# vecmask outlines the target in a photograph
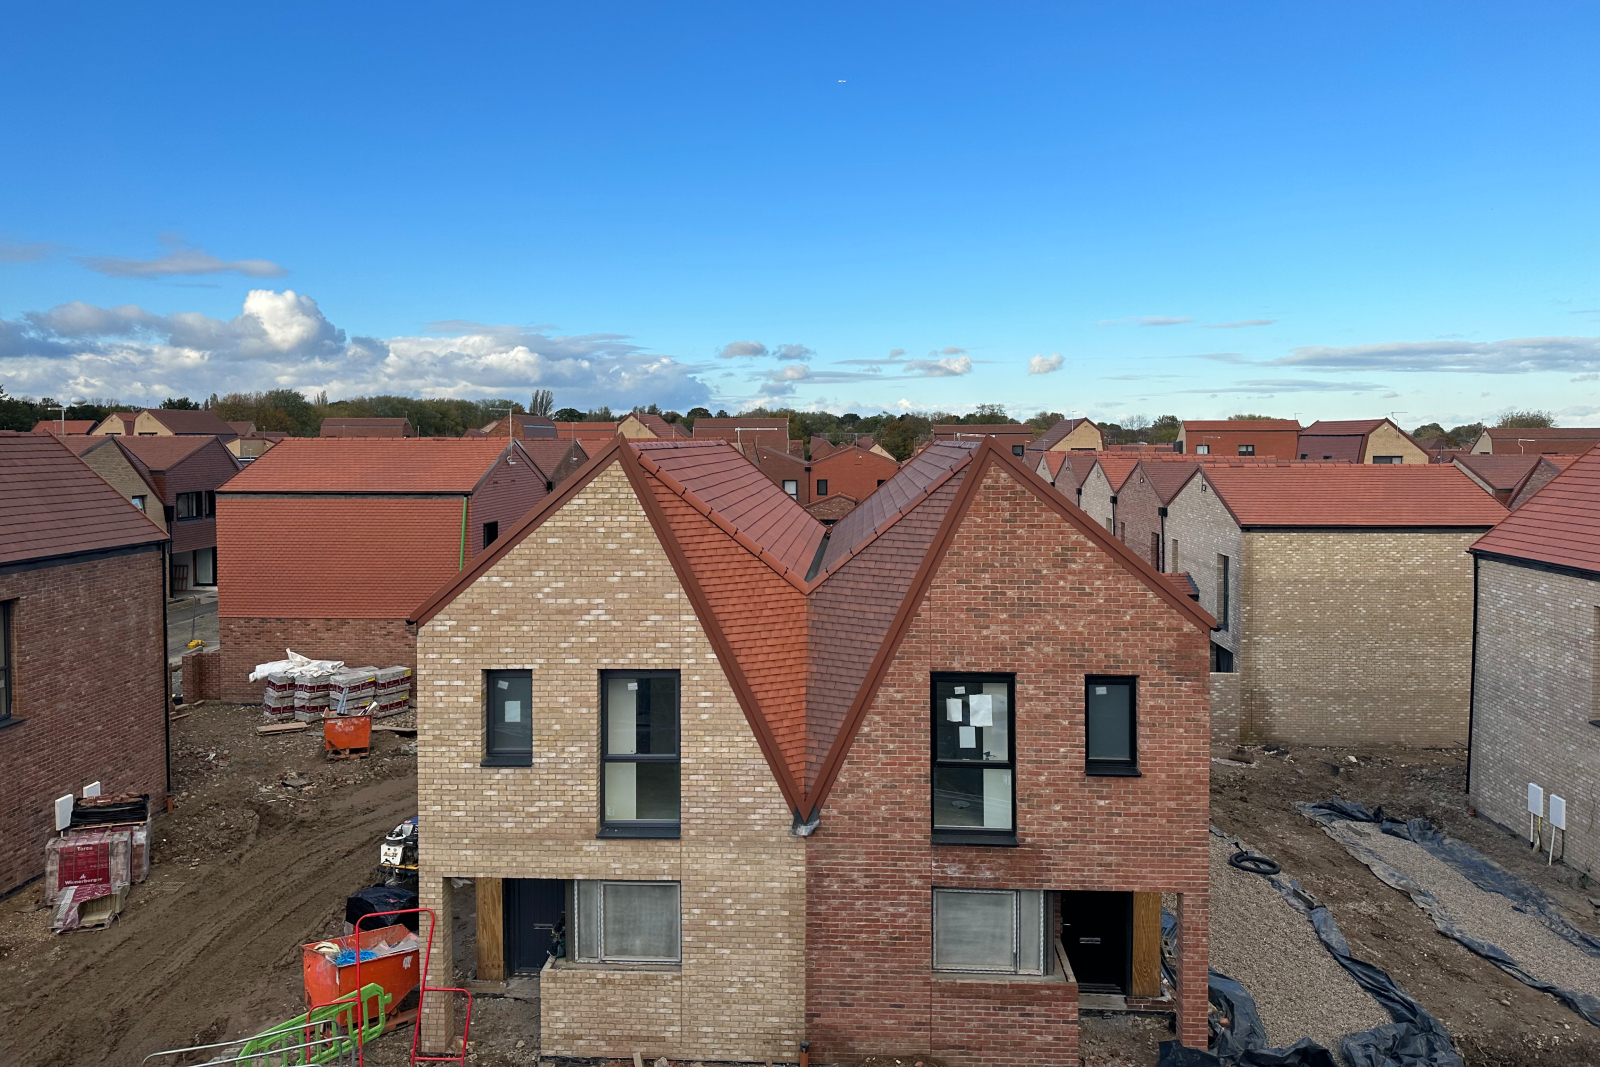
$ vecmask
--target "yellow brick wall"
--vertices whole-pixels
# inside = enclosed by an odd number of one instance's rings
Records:
[[[1393,426],[1386,423],[1376,428],[1368,437],[1366,443],[1366,453],[1361,460],[1370,465],[1376,456],[1400,456],[1403,464],[1426,464],[1430,462],[1429,455]]]
[[[1482,533],[1361,530],[1330,532],[1247,531],[1243,533],[1240,729],[1243,740],[1366,748],[1394,744],[1447,747],[1467,741],[1472,625],[1472,564],[1466,550]]]
[[[682,884],[682,966],[675,969],[559,965],[541,976],[542,1045],[547,1056],[630,1057],[634,1051],[676,1059],[797,1061],[804,1011],[804,840],[790,836],[791,815],[694,611],[622,469],[614,463],[418,632],[419,782],[423,903],[445,901],[447,877],[674,880]],[[682,833],[681,840],[597,840],[599,743],[598,670],[628,668],[681,670]],[[483,670],[530,669],[533,673],[533,767],[483,767]],[[448,948],[437,948],[431,974],[450,974]]]

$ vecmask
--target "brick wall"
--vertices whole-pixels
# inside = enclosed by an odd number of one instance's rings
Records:
[[[206,444],[163,473],[164,506],[175,506],[177,493],[216,490],[240,470],[239,464],[226,447],[213,437]],[[173,539],[171,551],[175,554],[213,547],[217,544],[216,519],[203,518],[175,520],[169,529]]]
[[[240,703],[261,703],[265,682],[249,682],[248,677],[258,664],[283,659],[287,649],[314,659],[342,660],[351,666],[416,666],[415,639],[402,619],[276,619],[219,617],[219,641],[222,658],[219,691],[221,700]]]
[[[1227,629],[1214,631],[1210,637],[1213,642],[1237,654],[1240,648],[1240,639],[1250,620],[1241,611],[1242,576],[1249,562],[1244,559],[1243,534],[1203,472],[1190,480],[1169,504],[1166,528],[1166,569],[1170,572],[1185,572],[1191,575],[1199,591],[1201,606],[1221,621],[1219,554],[1229,557],[1230,608]]]
[[[163,529],[167,529],[162,501],[152,486],[141,476],[115,442],[108,442],[80,456],[85,462],[127,499],[131,500],[136,496],[146,497],[145,515]]]
[[[164,806],[166,774],[165,740],[166,690],[163,560],[159,545],[141,551],[33,570],[0,572],[0,600],[13,602],[13,723],[0,727],[0,879],[0,894],[44,872],[44,844],[54,830],[53,801],[98,779],[107,793],[125,791],[149,792],[153,807]]]
[[[1483,531],[1423,532],[1357,529],[1335,532],[1246,530],[1242,565],[1241,728],[1244,740],[1356,747],[1396,745],[1449,746],[1467,741],[1472,607],[1472,565],[1465,550]]]
[[[1103,470],[1096,465],[1088,474],[1081,486],[1074,488],[1078,490],[1075,501],[1072,492],[1066,495],[1084,510],[1094,522],[1103,528],[1114,533],[1114,506],[1111,502],[1111,486]]]
[[[1588,721],[1600,718],[1600,694],[1596,687],[1596,665],[1600,658],[1600,581],[1485,559],[1479,563],[1476,704],[1473,711],[1470,786],[1474,803],[1483,815],[1519,833],[1527,832],[1526,791],[1530,781],[1568,800],[1565,862],[1592,875],[1600,868],[1600,811],[1596,804],[1594,783],[1600,780],[1600,731]]]
[[[668,970],[564,964],[546,970],[541,981],[542,1042],[545,1055],[626,1058],[636,1050],[673,1059],[796,1061],[802,1033],[804,993],[804,840],[789,835],[791,815],[686,595],[623,471],[613,463],[419,631],[419,809],[424,824],[421,884],[424,905],[443,906],[451,877],[674,880],[682,886],[682,965]],[[625,667],[680,670],[682,698],[682,832],[679,840],[598,839],[598,670]],[[534,671],[533,767],[483,767],[482,670],[513,668]],[[448,944],[437,944],[432,974],[451,974]]]
[[[1404,433],[1388,423],[1383,423],[1367,436],[1362,462],[1371,464],[1376,456],[1400,456],[1402,464],[1425,464],[1430,462],[1429,454],[1410,440]]]
[[[472,495],[469,506],[466,557],[471,559],[484,549],[483,523],[497,521],[501,538],[509,534],[511,526],[547,496],[545,475],[520,451],[514,454],[515,464],[509,464],[504,456],[497,459],[484,482]]]
[[[807,951],[813,978],[808,987],[807,1030],[819,1063],[877,1052],[937,1055],[956,1065],[1075,1064],[1075,987],[1015,981],[998,986],[952,981],[931,971],[930,893],[934,886],[1181,893],[1184,923],[1182,1034],[1196,1048],[1206,1044],[1206,923],[1209,742],[1206,635],[1001,469],[991,467],[883,681],[808,843]],[[929,675],[933,671],[1015,672],[1018,848],[933,845],[930,839]],[[1090,778],[1084,773],[1084,676],[1090,673],[1138,674],[1140,778]]]
[[[1159,510],[1161,506],[1159,498],[1142,469],[1136,469],[1125,481],[1118,495],[1115,511],[1119,537],[1144,560],[1160,570],[1160,551],[1151,545],[1152,536],[1159,537],[1162,526]]]
[[[1231,673],[1211,673],[1209,677],[1211,716],[1211,739],[1214,744],[1234,746],[1240,743],[1240,674],[1236,671]]]
[[[863,448],[841,448],[822,460],[812,461],[809,474],[812,500],[821,499],[817,489],[817,481],[825,479],[828,483],[828,495],[847,495],[859,502],[875,491],[880,483],[894,476],[900,466],[894,461]]]
[[[221,648],[196,650],[183,655],[181,681],[183,702],[187,703],[220,699],[222,672],[222,659]]]

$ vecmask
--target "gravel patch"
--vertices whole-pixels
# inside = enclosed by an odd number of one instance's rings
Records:
[[[1234,850],[1229,842],[1213,834],[1210,841],[1210,966],[1242,983],[1253,997],[1272,1046],[1287,1047],[1306,1036],[1338,1054],[1340,1037],[1391,1022],[1387,1013],[1340,966],[1322,944],[1309,922],[1289,905],[1264,877],[1235,869],[1226,862]]]
[[[1535,979],[1600,997],[1600,961],[1563,939],[1538,919],[1518,910],[1510,899],[1478,888],[1460,873],[1411,841],[1383,833],[1377,826],[1352,822],[1336,822],[1337,839],[1371,851],[1434,897],[1448,919],[1476,938],[1497,946]]]

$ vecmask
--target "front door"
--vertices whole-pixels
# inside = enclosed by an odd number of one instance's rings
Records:
[[[1128,994],[1131,977],[1132,949],[1132,893],[1075,891],[1060,893],[1062,923],[1061,938],[1082,993]]]
[[[563,919],[566,906],[565,882],[558,880],[535,879],[504,879],[503,886],[505,957],[508,975],[537,973],[547,961],[552,944],[554,927]]]

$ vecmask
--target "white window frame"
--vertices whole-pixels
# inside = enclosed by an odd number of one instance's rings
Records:
[[[1051,973],[1050,939],[1047,935],[1048,920],[1046,892],[1038,890],[1004,890],[933,887],[932,895],[930,942],[932,969],[941,973],[975,973],[1043,976]],[[993,896],[1009,895],[1013,900],[1013,921],[1011,933],[1011,950],[1013,965],[1010,969],[943,966],[939,965],[939,901],[944,894],[985,894]],[[1037,917],[1039,945],[1039,969],[1021,969],[1022,926],[1026,912],[1031,912]]]
[[[575,962],[620,965],[680,965],[682,961],[682,906],[681,883],[673,881],[594,879],[574,881],[573,886],[573,911],[577,921],[573,923],[570,934],[573,956]],[[674,890],[677,919],[677,954],[672,957],[628,957],[607,955],[604,942],[605,889],[609,886],[636,886],[640,885],[669,886]],[[582,955],[583,943],[579,935],[586,919],[581,913],[587,904],[584,886],[593,886],[593,934],[596,951],[590,955]]]

